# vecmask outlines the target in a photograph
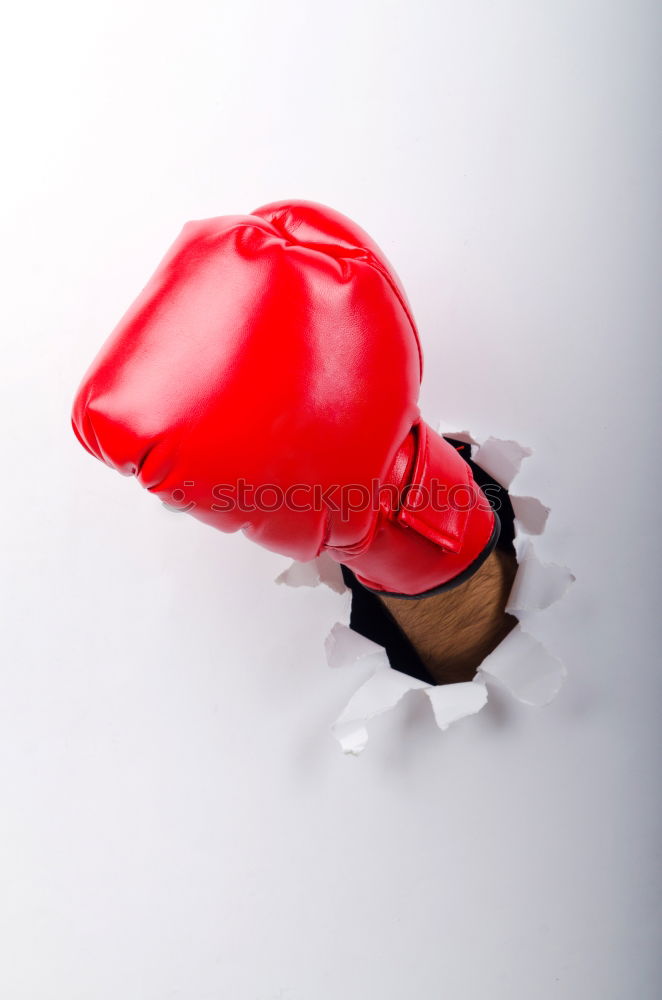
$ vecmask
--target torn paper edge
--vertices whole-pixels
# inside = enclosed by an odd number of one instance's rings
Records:
[[[509,493],[510,498],[518,528],[529,535],[539,535],[543,533],[551,509],[545,505],[538,499],[534,497],[513,495]]]
[[[533,707],[541,707],[551,702],[558,693],[566,676],[566,669],[562,662],[550,653],[543,644],[525,631],[519,623],[485,659],[479,667],[478,675],[494,679],[520,702]]]
[[[307,563],[294,562],[277,576],[276,582],[292,587],[325,585],[344,597],[341,620],[335,623],[325,641],[326,661],[334,668],[369,666],[370,674],[358,686],[331,728],[344,753],[356,756],[365,749],[369,737],[367,723],[394,708],[409,691],[422,691],[430,702],[436,723],[441,730],[481,710],[488,701],[487,681],[494,681],[523,704],[539,707],[547,704],[558,694],[566,675],[565,665],[519,623],[481,664],[473,680],[449,685],[430,685],[391,668],[384,648],[349,628],[351,596],[344,583],[340,565],[324,554]],[[543,534],[550,511],[538,498],[513,494],[509,489],[520,470],[522,462],[534,452],[515,441],[488,437],[482,444],[469,430],[451,431],[444,426],[438,432],[476,447],[473,460],[508,490],[515,514],[517,571],[506,609],[510,613],[543,611],[562,598],[575,578],[568,568],[553,563],[543,564],[538,558],[531,541],[521,536]]]
[[[546,609],[561,599],[576,578],[568,568],[554,563],[545,563],[541,562],[530,539],[517,537],[515,543],[518,567],[505,611],[515,615],[519,612],[541,611]]]
[[[477,450],[473,456],[473,461],[502,486],[508,489],[520,470],[523,459],[532,455],[532,450],[512,440],[505,440],[489,437],[485,442],[479,445]]]
[[[307,562],[293,562],[275,578],[275,583],[295,587],[313,587],[324,584],[337,593],[342,594],[348,591],[342,576],[340,564],[334,560],[326,553],[322,553],[319,557]]]
[[[355,691],[331,728],[344,753],[357,755],[363,751],[368,741],[367,723],[374,718],[394,708],[408,692],[417,690],[425,693],[430,701],[437,725],[444,731],[452,723],[480,710],[487,701],[487,688],[481,678],[468,682],[442,686],[431,685],[391,668],[385,649],[360,635],[341,623],[335,623],[326,642],[328,664],[333,667],[366,664],[371,665],[371,673]]]

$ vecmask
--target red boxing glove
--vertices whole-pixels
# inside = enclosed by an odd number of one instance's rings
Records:
[[[384,593],[413,597],[460,583],[479,567],[496,543],[499,521],[457,451],[420,419],[417,402],[422,366],[417,330],[403,288],[382,252],[364,231],[341,214],[318,204],[294,201],[270,204],[247,216],[238,215],[188,223],[149,282],[97,356],[80,387],[73,408],[73,429],[90,453],[138,482],[165,502],[227,532],[242,529],[253,541],[299,560],[310,560],[324,551],[351,568],[366,587]]]

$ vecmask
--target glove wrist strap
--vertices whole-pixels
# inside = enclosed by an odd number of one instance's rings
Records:
[[[392,494],[387,492],[369,534],[360,544],[349,549],[330,549],[330,555],[349,566],[364,586],[378,593],[417,598],[457,586],[477,571],[495,546],[499,533],[499,522],[486,497],[475,483],[470,468],[454,447],[422,421],[415,424],[396,455],[385,481],[398,487]]]

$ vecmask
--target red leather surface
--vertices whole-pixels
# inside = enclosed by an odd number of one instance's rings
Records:
[[[370,505],[340,515],[324,502],[305,512],[282,504],[275,510],[224,509],[225,486],[272,484],[284,491],[295,485],[322,490],[349,484],[374,490],[374,483],[440,476],[454,482],[469,470],[443,439],[418,427],[417,399],[422,367],[418,335],[404,291],[383,253],[359,227],[332,209],[306,202],[284,202],[262,207],[251,215],[223,217],[188,223],[137,300],[122,319],[87,372],[73,406],[73,425],[79,439],[92,454],[142,485],[164,501],[224,531],[243,530],[254,542],[305,561],[326,548],[376,588],[413,594],[445,582],[464,570],[488,542],[494,521],[491,513],[406,512]],[[297,507],[312,494],[299,491]]]

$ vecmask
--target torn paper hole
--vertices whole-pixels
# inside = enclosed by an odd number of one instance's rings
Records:
[[[325,642],[328,663],[335,668],[365,666],[370,672],[366,680],[365,674],[332,728],[344,753],[355,755],[360,754],[368,743],[368,722],[393,708],[408,691],[421,690],[430,702],[437,725],[444,731],[453,723],[480,711],[488,701],[487,681],[494,680],[524,704],[537,707],[549,703],[558,692],[566,675],[565,666],[546,649],[542,643],[518,624],[483,662],[473,681],[446,685],[430,685],[393,669],[384,648],[348,628],[352,598],[344,583],[339,565],[326,554],[306,563],[294,563],[279,575],[276,582],[294,587],[326,585],[344,597],[339,613],[341,620],[334,625]],[[538,535],[543,532],[550,510],[537,497],[511,495],[517,532],[516,545],[519,565],[506,610],[511,613],[542,611],[561,598],[576,577],[565,567],[540,562],[529,539],[522,540],[521,534]],[[522,461],[533,452],[516,442],[489,437],[482,445],[468,431],[444,432],[448,436],[478,446],[473,460],[505,488],[509,487],[519,471]]]
[[[445,425],[439,425],[437,429],[442,436],[471,445],[478,445],[479,442],[476,440],[468,430],[452,431],[447,430]]]
[[[325,650],[329,667],[341,667],[348,666],[372,656],[386,655],[383,647],[354,631],[346,623],[336,622],[325,640]]]
[[[395,707],[406,693],[415,690],[424,691],[431,703],[438,727],[445,730],[450,724],[478,711],[487,702],[487,690],[482,680],[443,686],[431,685],[391,668],[384,648],[361,636],[343,624],[335,623],[326,642],[328,664],[334,667],[355,665],[359,662],[372,666],[372,672],[354,693],[331,729],[344,752],[357,755],[364,750],[368,740],[367,722]]]
[[[343,579],[340,564],[333,560],[328,554],[324,553],[315,559],[307,562],[292,562],[290,566],[278,575],[275,581],[278,584],[283,584],[293,587],[299,587],[303,586],[314,587],[322,583],[328,586],[337,593],[344,593],[347,589]]]
[[[369,720],[393,708],[409,690],[425,687],[424,683],[399,672],[390,667],[385,650],[377,645],[377,651],[368,655],[367,660],[374,668],[372,674],[354,693],[331,729],[345,752],[357,754],[364,749],[368,739],[366,724]],[[355,662],[357,658],[356,654],[351,654]],[[358,635],[346,629],[353,636]]]
[[[545,564],[538,559],[532,543],[528,540],[522,545],[518,545],[518,568],[505,611],[511,613],[544,610],[563,597],[570,585],[574,582],[575,578],[568,568],[553,563]]]
[[[477,712],[487,703],[488,695],[487,689],[481,678],[477,677],[469,682],[462,682],[446,685],[430,686],[426,687],[425,692],[431,702],[437,724],[441,730],[446,730],[450,724]]]
[[[540,502],[541,501],[534,497],[509,495],[519,529],[530,535],[539,535],[543,533],[551,509]]]
[[[490,436],[478,449],[473,457],[473,461],[482,469],[490,475],[502,486],[507,489],[519,471],[523,459],[531,455],[532,450],[523,446],[516,442],[497,439]]]
[[[481,665],[477,676],[487,676],[495,679],[521,702],[531,706],[542,706],[549,703],[557,694],[566,675],[565,666],[546,649],[543,645],[518,624],[486,658]]]

